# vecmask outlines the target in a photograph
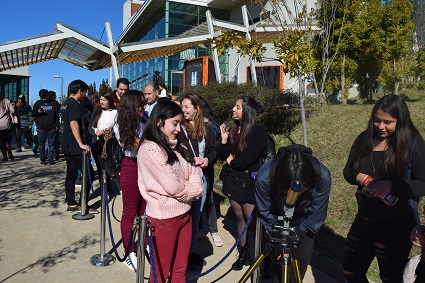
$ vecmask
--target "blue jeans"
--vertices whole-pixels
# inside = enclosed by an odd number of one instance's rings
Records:
[[[192,203],[191,207],[192,219],[192,237],[191,246],[192,248],[195,242],[196,242],[199,223],[201,215],[207,192],[208,185],[206,176],[205,175],[202,177],[203,183],[203,192],[202,197],[201,197],[197,200],[193,202]]]
[[[40,163],[45,163],[46,159],[45,155],[46,155],[45,149],[46,147],[46,142],[47,140],[48,152],[48,159],[49,163],[54,163],[54,143],[56,135],[57,130],[55,129],[46,131],[38,129],[37,128],[37,132],[39,145]]]

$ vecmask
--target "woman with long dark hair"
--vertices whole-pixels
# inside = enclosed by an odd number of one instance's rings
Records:
[[[157,283],[167,282],[186,283],[186,271],[192,233],[191,218],[190,210],[192,202],[202,196],[203,190],[202,181],[194,161],[187,152],[178,142],[177,137],[181,129],[181,122],[183,118],[183,111],[177,104],[169,100],[164,100],[157,103],[151,114],[143,135],[137,158],[138,170],[138,183],[140,192],[146,201],[146,211],[147,219],[151,221],[152,233],[154,240],[154,255],[157,274]],[[151,269],[150,283],[154,283],[154,276]]]
[[[146,204],[139,192],[137,180],[137,154],[143,132],[145,128],[145,123],[143,119],[145,104],[144,96],[142,92],[135,90],[129,90],[122,95],[120,101],[120,105],[117,112],[117,123],[114,129],[115,134],[124,151],[124,159],[123,157],[120,173],[120,180],[122,200],[123,207],[121,221],[120,225],[124,248],[124,253],[129,250],[128,258],[123,262],[131,269],[135,270],[137,266],[137,259],[134,246],[129,242],[134,218],[143,214],[145,209]]]
[[[89,125],[89,131],[92,136],[92,145],[91,149],[95,160],[100,182],[104,182],[102,174],[102,170],[106,170],[106,182],[109,194],[118,194],[117,189],[112,187],[111,177],[107,169],[106,162],[105,141],[111,137],[113,133],[113,129],[116,123],[117,110],[115,106],[113,97],[111,93],[101,93],[99,99],[99,107],[94,110]]]
[[[402,282],[403,271],[411,249],[410,234],[413,227],[417,225],[417,209],[411,206],[417,202],[419,196],[425,195],[425,161],[423,157],[425,153],[425,143],[412,121],[407,105],[401,97],[396,95],[386,95],[377,101],[373,109],[366,130],[359,135],[352,146],[344,171],[344,177],[350,184],[357,185],[356,195],[358,206],[358,212],[347,236],[343,269],[347,282],[367,282],[366,273],[374,257],[376,257],[380,268],[380,276],[383,282]]]
[[[220,175],[223,185],[222,192],[229,198],[231,206],[235,214],[238,235],[241,233],[254,209],[255,204],[254,191],[254,183],[255,175],[261,165],[261,159],[267,155],[267,148],[268,134],[265,127],[257,123],[256,119],[259,106],[253,97],[249,96],[242,96],[236,103],[232,110],[232,115],[235,125],[229,129],[223,124],[220,126],[221,140],[217,153],[218,158],[227,161]],[[250,261],[248,246],[247,233],[245,233],[240,242],[238,247],[239,251],[239,256],[236,262],[232,266],[232,270],[241,270],[244,265],[248,265]]]

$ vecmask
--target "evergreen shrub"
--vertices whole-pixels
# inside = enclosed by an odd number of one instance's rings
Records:
[[[215,115],[229,126],[233,123],[231,116],[232,110],[237,99],[244,95],[248,95],[252,96],[260,103],[262,110],[258,118],[259,122],[265,126],[271,134],[281,134],[288,135],[300,121],[299,106],[299,99],[297,94],[286,90],[283,94],[276,90],[259,86],[255,86],[251,84],[239,84],[232,82],[224,83],[211,83],[207,86],[187,89],[180,97],[180,101],[186,93],[192,93],[204,97],[208,102]]]

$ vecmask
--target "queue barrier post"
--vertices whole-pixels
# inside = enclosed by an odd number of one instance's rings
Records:
[[[73,214],[72,217],[75,220],[87,220],[91,219],[95,217],[94,214],[92,214],[88,213],[87,206],[87,189],[88,191],[87,184],[87,164],[86,160],[87,158],[87,154],[85,150],[83,150],[82,159],[82,180],[80,197],[81,207],[81,211],[82,212]]]
[[[101,182],[101,219],[100,242],[100,253],[95,255],[91,257],[90,262],[94,265],[99,267],[104,266],[108,266],[114,264],[116,259],[112,254],[105,253],[106,223],[106,205],[107,197],[105,188],[106,176],[106,171],[102,169],[103,182]]]
[[[147,219],[146,215],[143,215],[139,217],[138,233],[138,239],[139,241],[137,251],[137,256],[138,254],[137,261],[137,283],[143,283],[144,281],[145,265],[145,254],[146,252],[145,247],[146,231],[147,223]]]

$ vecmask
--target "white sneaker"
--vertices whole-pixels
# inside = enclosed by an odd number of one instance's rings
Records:
[[[131,252],[123,263],[130,269],[134,271],[137,269],[137,257],[135,253],[133,252]]]
[[[217,233],[219,232],[213,232],[215,233],[211,233],[211,236],[214,243],[216,247],[221,247],[223,246],[223,242],[219,234]]]

